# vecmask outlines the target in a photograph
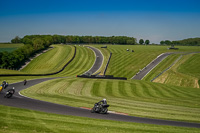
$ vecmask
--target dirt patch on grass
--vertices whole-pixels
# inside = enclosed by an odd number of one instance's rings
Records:
[[[161,83],[165,83],[165,82],[168,77],[168,73],[164,73],[166,74],[163,74],[154,80],[153,82]]]
[[[200,88],[199,87],[200,80],[196,79],[195,82],[196,88]]]

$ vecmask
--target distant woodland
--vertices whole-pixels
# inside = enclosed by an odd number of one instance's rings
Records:
[[[159,43],[162,45],[175,45],[190,46],[200,46],[200,38],[190,38],[186,39],[177,41],[172,41],[168,40],[162,41]]]

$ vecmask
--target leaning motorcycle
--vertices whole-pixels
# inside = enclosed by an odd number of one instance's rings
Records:
[[[7,84],[6,82],[2,84],[3,89],[6,89],[8,86],[8,82]]]
[[[15,90],[13,89],[9,89],[6,93],[4,97],[7,98],[11,98],[15,92]]]
[[[106,105],[104,104],[95,103],[93,108],[91,109],[91,113],[101,113],[105,114],[109,111],[108,110],[109,105],[107,103]]]

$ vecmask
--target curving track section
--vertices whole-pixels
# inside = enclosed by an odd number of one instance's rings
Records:
[[[90,74],[91,75],[96,72],[100,69],[103,63],[104,58],[101,52],[101,51],[96,48],[88,46],[86,47],[90,48],[95,54],[96,58],[95,62],[92,67],[91,67],[89,71],[85,72],[85,74]]]

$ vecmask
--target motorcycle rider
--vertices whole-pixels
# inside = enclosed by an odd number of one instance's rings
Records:
[[[107,105],[107,102],[105,98],[104,99],[98,102],[98,103],[100,106],[100,108],[105,107],[103,106]]]
[[[98,103],[104,105],[102,104],[107,105],[107,102],[105,98],[104,99],[98,102]]]
[[[6,83],[5,79],[2,84],[6,84]]]
[[[2,83],[2,86],[4,90],[6,87],[6,82],[5,79]]]
[[[4,88],[5,90],[8,85],[8,82],[6,82],[5,79],[2,83],[3,90]]]
[[[12,96],[15,92],[15,88],[13,87],[14,88],[10,89],[7,91],[5,96],[3,97],[11,98],[9,97],[13,97]]]
[[[27,82],[27,81],[25,78],[24,83],[25,86]]]

